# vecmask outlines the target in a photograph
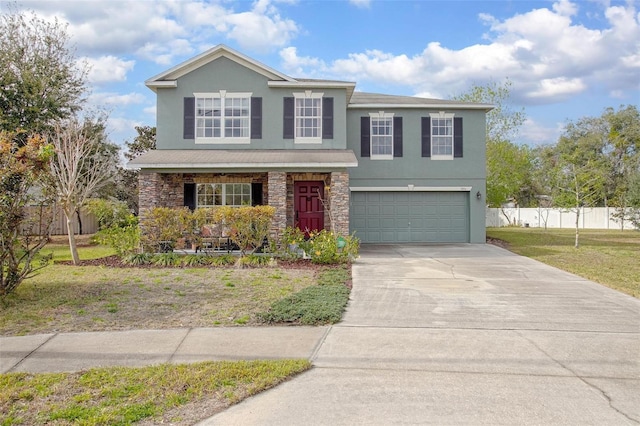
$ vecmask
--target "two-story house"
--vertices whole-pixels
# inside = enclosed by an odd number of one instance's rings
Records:
[[[491,105],[356,92],[354,82],[292,78],[223,45],[219,45],[146,81],[146,85],[157,93],[157,148],[131,161],[128,167],[140,169],[140,216],[154,206],[194,208],[267,204],[277,208],[272,230],[279,233],[287,226],[296,226],[303,230],[330,228],[343,235],[354,232],[364,243],[441,242],[464,242],[481,243],[485,241],[485,115]]]

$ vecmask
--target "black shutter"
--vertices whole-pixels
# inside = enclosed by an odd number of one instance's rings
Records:
[[[370,117],[361,117],[361,152],[360,157],[370,157]]]
[[[285,97],[283,101],[283,139],[294,139],[295,133],[295,102],[293,97]]]
[[[431,124],[430,117],[422,117],[421,122],[421,137],[422,157],[431,157]]]
[[[453,123],[454,143],[454,157],[458,158],[463,157],[463,125],[462,117],[454,117]]]
[[[250,134],[250,139],[262,139],[262,97],[251,97],[251,118],[250,127],[251,125]]]
[[[183,139],[195,139],[195,97],[185,97],[184,100],[183,130]]]
[[[262,190],[263,184],[261,183],[251,183],[251,202],[252,206],[255,206],[262,205]]]
[[[334,99],[331,97],[323,97],[322,102],[322,139],[333,139],[333,131]]]
[[[403,129],[402,124],[403,122],[402,117],[393,117],[393,157],[403,157]]]
[[[189,208],[192,211],[196,208],[196,183],[184,183],[184,206]]]

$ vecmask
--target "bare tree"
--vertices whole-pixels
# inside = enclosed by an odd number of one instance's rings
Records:
[[[57,123],[52,136],[51,141],[55,153],[50,163],[52,186],[57,194],[58,202],[66,217],[70,250],[74,264],[78,264],[79,260],[73,228],[73,223],[76,211],[84,205],[95,191],[108,183],[113,178],[116,168],[112,156],[106,155],[101,146],[103,139],[104,128],[101,124],[88,120],[82,123],[75,119]]]

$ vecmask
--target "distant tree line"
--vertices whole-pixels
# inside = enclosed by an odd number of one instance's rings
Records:
[[[553,143],[534,147],[515,143],[517,132],[525,119],[524,110],[514,111],[508,107],[511,83],[507,80],[503,85],[492,83],[485,86],[475,86],[467,93],[456,98],[460,100],[489,103],[496,107],[487,114],[487,204],[491,207],[503,207],[507,202],[523,207],[559,207],[576,212],[576,234],[575,247],[579,245],[578,221],[581,207],[612,207],[616,209],[615,215],[621,222],[630,221],[638,228],[640,227],[640,113],[635,105],[623,105],[617,108],[608,107],[597,117],[585,117],[566,123],[559,139]]]

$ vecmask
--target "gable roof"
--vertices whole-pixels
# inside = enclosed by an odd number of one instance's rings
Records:
[[[354,92],[348,104],[348,108],[442,108],[442,107],[466,109],[478,109],[488,111],[494,108],[492,104],[487,104],[448,100],[415,97],[411,96],[401,96],[361,92]]]
[[[145,81],[146,86],[155,91],[159,88],[166,87],[177,87],[177,79],[200,67],[209,63],[221,57],[225,57],[258,73],[272,80],[287,82],[296,82],[294,79],[249,57],[222,44],[220,44],[165,71]]]

